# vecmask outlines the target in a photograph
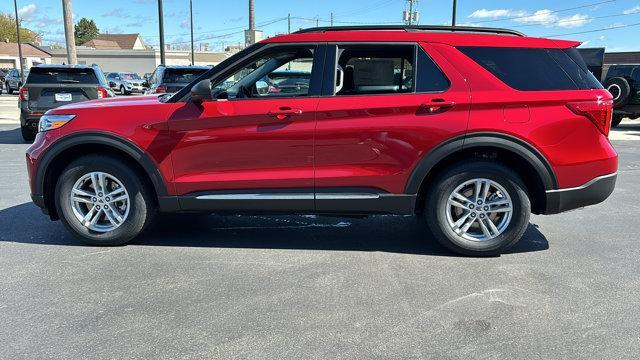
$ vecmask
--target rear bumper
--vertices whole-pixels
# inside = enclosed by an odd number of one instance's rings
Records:
[[[546,209],[545,214],[550,215],[588,206],[598,204],[606,200],[614,191],[617,179],[617,173],[598,177],[579,187],[546,191]]]
[[[41,113],[32,113],[28,111],[21,110],[20,120],[21,124],[21,126],[26,127],[28,127],[36,131],[38,126],[39,121],[43,114]]]

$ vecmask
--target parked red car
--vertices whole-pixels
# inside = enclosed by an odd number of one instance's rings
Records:
[[[505,29],[449,27],[386,27],[317,28],[268,39],[231,57],[175,94],[96,100],[53,109],[40,120],[38,138],[26,153],[33,201],[53,219],[61,219],[69,230],[91,244],[116,245],[128,242],[144,230],[157,212],[369,214],[417,214],[424,217],[436,239],[453,251],[469,255],[496,255],[523,237],[531,214],[554,214],[604,201],[614,190],[618,165],[617,155],[608,138],[612,114],[612,97],[588,71],[577,51],[578,42],[533,38]],[[257,83],[275,71],[310,72],[305,91],[287,92],[259,91]]]

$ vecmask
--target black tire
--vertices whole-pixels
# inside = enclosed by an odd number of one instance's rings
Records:
[[[21,133],[22,137],[25,142],[33,142],[36,136],[37,132],[35,131],[31,128],[27,126],[21,126]]]
[[[614,128],[620,125],[621,121],[623,120],[623,116],[619,114],[614,114],[612,120],[612,122],[611,127]]]
[[[522,237],[528,226],[531,212],[531,206],[525,187],[517,174],[502,164],[486,161],[474,160],[456,164],[437,176],[431,186],[426,198],[425,213],[426,221],[436,240],[451,251],[468,256],[495,256],[501,254],[504,250],[518,242]],[[513,206],[512,218],[502,233],[496,237],[485,241],[477,241],[469,240],[457,234],[451,227],[447,219],[447,204],[449,197],[456,188],[470,180],[479,178],[492,180],[502,186],[510,196]]]
[[[126,91],[125,87],[121,85],[120,90],[121,95],[129,95],[130,93]]]
[[[11,88],[9,83],[7,81],[6,86],[8,94],[13,94],[13,89]]]
[[[619,77],[615,77],[606,80],[604,87],[611,93],[614,98],[614,107],[618,108],[626,105],[630,100],[631,88],[628,82],[625,78]]]
[[[142,233],[151,222],[156,214],[157,208],[150,189],[140,180],[143,176],[135,171],[124,162],[116,158],[105,155],[87,155],[72,162],[63,172],[59,178],[55,190],[55,203],[57,212],[66,228],[81,240],[91,245],[104,246],[115,246],[124,245]],[[107,233],[95,232],[86,227],[75,217],[69,198],[73,187],[76,181],[86,174],[95,171],[104,172],[114,176],[122,182],[130,197],[130,204],[129,215],[119,227]]]

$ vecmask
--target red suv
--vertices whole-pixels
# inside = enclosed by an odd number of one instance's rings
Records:
[[[423,216],[436,239],[453,251],[469,255],[496,255],[520,239],[528,226],[530,214],[553,214],[602,202],[614,191],[619,159],[608,138],[612,114],[612,97],[588,71],[576,49],[578,42],[527,37],[504,29],[431,27],[349,27],[317,28],[271,38],[237,53],[175,94],[95,100],[49,110],[41,119],[37,139],[27,152],[32,198],[52,219],[60,219],[70,231],[91,244],[112,245],[127,243],[142,232],[157,212],[260,213],[309,213],[333,215],[399,214]],[[272,91],[267,79],[291,71],[297,82],[285,91]]]

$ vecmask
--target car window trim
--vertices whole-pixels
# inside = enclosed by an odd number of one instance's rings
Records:
[[[340,42],[333,42],[327,43],[327,54],[326,65],[324,71],[326,75],[324,81],[328,86],[323,87],[323,91],[322,98],[343,98],[366,97],[391,96],[406,96],[426,94],[442,94],[448,92],[451,88],[452,84],[450,79],[440,66],[420,44],[419,42],[409,41],[411,42],[353,42],[344,41]],[[401,46],[414,46],[414,52],[413,54],[414,62],[413,66],[414,78],[413,92],[397,93],[367,94],[335,95],[335,71],[332,69],[336,69],[339,61],[338,54],[338,50],[340,45],[346,46],[351,45],[356,46],[360,45]],[[449,83],[446,89],[438,91],[431,91],[417,92],[417,75],[419,70],[418,63],[418,50],[422,51],[436,66]],[[333,63],[332,68],[329,68],[329,63]],[[330,50],[333,45],[333,51]],[[332,55],[333,59],[328,57]]]

